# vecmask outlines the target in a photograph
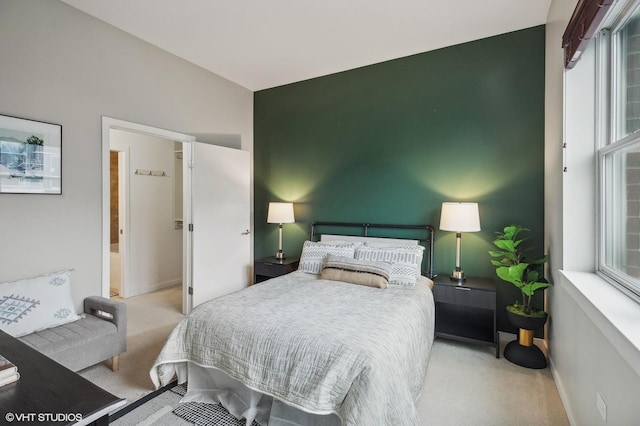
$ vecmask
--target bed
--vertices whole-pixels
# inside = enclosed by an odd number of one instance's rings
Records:
[[[151,369],[151,378],[157,387],[168,384],[177,377],[179,383],[188,382],[188,391],[182,401],[219,402],[235,416],[262,425],[419,425],[415,403],[421,392],[434,336],[434,303],[431,291],[433,271],[433,228],[429,225],[394,225],[317,222],[311,225],[310,239],[304,243],[299,270],[206,302],[193,310],[172,332]]]

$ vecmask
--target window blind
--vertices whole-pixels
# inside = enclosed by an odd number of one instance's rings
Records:
[[[610,6],[614,3],[614,0],[579,0],[565,31],[562,38],[562,47],[564,48],[565,64],[565,68],[571,69],[578,61],[588,42],[598,28]]]

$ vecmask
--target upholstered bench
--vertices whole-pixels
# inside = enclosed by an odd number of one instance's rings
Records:
[[[125,304],[101,297],[94,296],[84,299],[84,314],[78,320],[55,327],[37,331],[18,338],[22,341],[75,372],[111,358],[111,366],[113,371],[117,371],[119,367],[119,355],[125,352],[127,343],[126,334],[127,317]]]
[[[83,314],[77,315],[70,292],[71,271],[61,271],[56,273],[10,282],[0,283],[0,329],[10,334],[75,372],[110,358],[112,370],[116,371],[119,367],[119,355],[126,351],[126,329],[127,319],[126,304],[97,296],[84,298]]]

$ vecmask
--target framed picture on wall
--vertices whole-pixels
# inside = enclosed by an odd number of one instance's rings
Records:
[[[61,194],[61,156],[62,126],[55,124],[8,116],[0,114],[0,194]]]

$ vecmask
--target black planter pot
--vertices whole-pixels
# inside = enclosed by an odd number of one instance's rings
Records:
[[[527,330],[536,330],[544,326],[547,320],[548,316],[545,312],[544,317],[530,317],[516,314],[507,309],[507,316],[512,324],[516,327]]]
[[[546,368],[547,364],[546,358],[540,349],[533,344],[533,331],[543,327],[547,320],[548,316],[546,313],[543,317],[531,317],[515,314],[507,310],[507,316],[514,326],[519,327],[519,338],[507,344],[504,351],[504,357],[511,362],[518,365],[529,368],[538,369]]]

